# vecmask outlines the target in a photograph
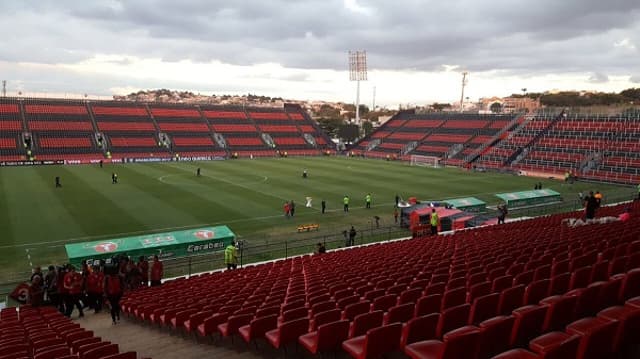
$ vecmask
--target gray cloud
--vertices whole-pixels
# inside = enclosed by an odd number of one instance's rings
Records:
[[[398,0],[358,0],[358,4],[368,9],[365,14],[346,8],[342,0],[278,0],[262,1],[240,0],[152,0],[118,1],[25,0],[1,2],[0,19],[6,29],[16,29],[16,36],[3,36],[0,40],[0,62],[72,63],[90,58],[98,53],[160,58],[166,61],[190,60],[200,62],[216,60],[241,65],[269,62],[277,62],[287,67],[343,70],[347,67],[346,54],[349,49],[367,49],[370,68],[438,71],[444,65],[458,65],[471,71],[499,70],[522,74],[543,73],[596,72],[619,75],[640,71],[636,56],[614,47],[614,43],[626,38],[633,43],[640,43],[640,2],[633,0],[540,0],[444,1]]]
[[[608,76],[606,74],[600,73],[593,73],[588,79],[589,82],[599,84],[603,83],[607,83],[609,80]]]
[[[640,75],[632,75],[634,76],[630,76],[630,82],[635,83],[640,83]]]

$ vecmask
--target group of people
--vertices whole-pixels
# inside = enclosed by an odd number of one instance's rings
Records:
[[[343,235],[345,239],[345,245],[346,247],[353,246],[355,243],[355,239],[357,235],[357,232],[354,226],[352,225],[349,231],[345,230],[343,231]]]
[[[284,214],[287,219],[294,216],[295,214],[295,202],[292,200],[284,203],[283,207],[284,211]]]
[[[291,201],[286,201],[283,205],[283,209],[285,218],[289,218],[295,216],[295,204],[293,200],[289,200]],[[350,197],[346,194],[343,198],[343,211],[348,214],[349,211]],[[371,209],[372,203],[372,196],[370,192],[365,195],[365,209]],[[327,202],[323,199],[321,202],[321,213],[325,214],[327,206]],[[306,197],[306,207],[311,208],[312,197]]]
[[[103,307],[104,298],[108,300],[111,310],[112,321],[115,325],[120,318],[120,299],[125,291],[149,285],[154,286],[160,285],[164,272],[162,262],[155,255],[151,265],[144,256],[140,256],[137,263],[128,257],[123,256],[107,261],[82,262],[81,271],[77,271],[75,266],[70,264],[58,267],[50,265],[46,274],[42,273],[41,267],[35,267],[31,276],[27,301],[33,306],[50,305],[57,307],[59,311],[68,317],[72,315],[75,307],[79,311],[79,317],[83,317],[85,308],[93,309],[95,313],[99,313]]]

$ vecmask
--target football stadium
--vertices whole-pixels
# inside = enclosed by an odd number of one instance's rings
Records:
[[[457,106],[399,106],[383,121],[361,119],[360,81],[367,81],[365,52],[349,53],[350,80],[358,83],[354,111],[335,110],[344,120],[337,131],[330,130],[312,104],[283,100],[281,104],[243,103],[147,99],[9,94],[0,98],[0,359],[287,358],[540,359],[547,358],[640,359],[640,113],[628,91],[619,104],[600,112],[578,106],[560,106],[527,97],[486,101],[490,110],[467,108],[464,94],[468,72],[463,70],[462,95]],[[362,16],[372,16],[368,6],[346,0],[343,7]],[[614,48],[637,51],[627,37]],[[595,74],[590,83],[607,83]],[[11,62],[0,55],[0,67]],[[364,122],[378,123],[366,131]]]

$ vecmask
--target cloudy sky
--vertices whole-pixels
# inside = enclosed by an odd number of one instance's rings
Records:
[[[94,96],[106,96],[153,88],[169,88],[210,94],[249,93],[290,98],[354,102],[356,84],[349,82],[347,54],[348,50],[367,50],[369,81],[362,83],[362,102],[371,104],[374,86],[378,105],[418,104],[459,99],[462,70],[470,73],[467,95],[472,99],[487,96],[551,89],[579,89],[615,91],[640,85],[640,0],[439,0],[195,0],[75,1],[22,0],[0,2],[0,77],[8,82],[8,94],[53,95],[86,94]]]

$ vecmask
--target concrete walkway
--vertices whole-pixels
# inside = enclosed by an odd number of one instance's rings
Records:
[[[173,333],[167,330],[141,323],[123,317],[120,323],[112,325],[110,315],[104,312],[97,314],[88,311],[84,318],[76,318],[76,322],[88,330],[93,330],[95,336],[101,337],[103,341],[110,341],[119,345],[121,351],[136,351],[139,358],[166,359],[191,359],[214,358],[244,359],[275,358],[301,358],[305,357],[304,353],[295,353],[295,348],[291,347],[286,357],[284,351],[277,351],[271,347],[263,340],[258,342],[258,351],[253,343],[250,347],[239,337],[234,338],[234,344],[228,339],[219,339],[197,342],[195,338]]]

